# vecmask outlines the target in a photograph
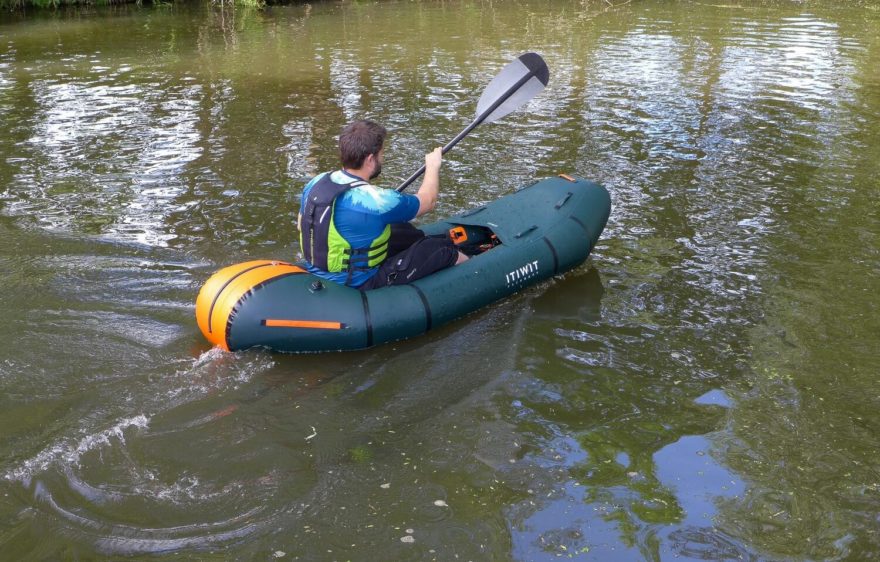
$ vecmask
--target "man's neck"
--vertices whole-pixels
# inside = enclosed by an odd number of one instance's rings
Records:
[[[365,168],[351,169],[353,168],[343,168],[343,171],[348,174],[359,178],[365,181],[370,182],[369,173]]]

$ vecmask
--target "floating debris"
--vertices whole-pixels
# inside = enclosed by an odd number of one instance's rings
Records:
[[[391,485],[390,483],[385,483],[380,485],[380,488],[385,489],[389,489]]]
[[[311,426],[312,431],[313,433],[305,437],[306,442],[307,441],[317,436],[316,428],[313,426]]]
[[[448,507],[448,504],[443,500],[436,500],[433,502],[435,506],[442,507]]]
[[[415,538],[411,535],[407,535],[400,538],[400,541],[404,543],[413,543],[415,542]]]

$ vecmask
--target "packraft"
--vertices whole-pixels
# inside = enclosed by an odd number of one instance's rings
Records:
[[[230,266],[215,273],[203,286],[196,301],[196,318],[201,331],[210,342],[226,350],[235,351],[259,346],[282,352],[316,352],[363,349],[391,341],[417,336],[582,264],[590,254],[605,227],[610,211],[610,196],[604,187],[589,181],[565,175],[542,180],[482,206],[420,228],[429,236],[449,236],[471,259],[405,285],[396,285],[365,291],[327,281],[310,274],[299,264],[273,260],[254,260]]]

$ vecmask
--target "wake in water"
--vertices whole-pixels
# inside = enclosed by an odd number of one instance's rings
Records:
[[[237,401],[229,396],[259,373],[275,365],[267,356],[252,353],[244,358],[213,349],[200,353],[187,368],[130,391],[139,399],[125,401],[141,411],[105,423],[104,428],[80,429],[76,435],[60,437],[33,456],[2,471],[2,477],[10,486],[21,485],[31,496],[36,516],[61,526],[60,533],[91,544],[101,552],[116,554],[151,553],[206,547],[247,536],[265,528],[280,508],[273,509],[271,498],[281,478],[275,466],[236,471],[237,459],[217,459],[213,440],[227,437],[237,423],[225,421],[237,410]],[[219,463],[232,467],[228,475],[220,474],[215,478],[201,476],[204,466]],[[80,420],[83,426],[94,424],[99,412]],[[205,506],[218,516],[214,521],[205,521]],[[138,524],[131,524],[131,513],[137,513]]]
[[[33,475],[48,470],[51,465],[58,463],[62,465],[77,466],[84,454],[102,447],[111,447],[115,441],[121,447],[125,446],[125,431],[132,427],[143,429],[148,428],[150,416],[144,415],[138,415],[134,417],[123,419],[108,429],[87,435],[78,440],[72,439],[65,439],[45,449],[32,458],[25,461],[19,466],[9,470],[4,475],[4,479],[22,481],[26,486]]]
[[[237,388],[258,373],[270,369],[274,364],[273,360],[260,356],[256,357],[238,358],[217,348],[213,348],[200,354],[188,369],[176,373],[162,382],[180,383],[164,389],[153,389],[159,398],[152,401],[146,398],[150,393],[142,392],[141,404],[150,406],[158,413],[180,407],[210,395],[214,395]],[[127,445],[126,436],[138,435],[143,437],[156,413],[143,412],[117,419],[109,427],[89,432],[85,429],[80,430],[81,435],[61,438],[30,458],[3,472],[4,479],[23,482],[27,485],[30,478],[55,466],[78,468],[85,453],[98,452],[105,448],[125,449]],[[216,419],[215,412],[205,419]]]

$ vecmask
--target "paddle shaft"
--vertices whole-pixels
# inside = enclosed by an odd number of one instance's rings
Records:
[[[490,115],[536,74],[533,69],[520,79],[481,114],[466,127],[453,139],[441,149],[442,154],[446,154],[450,150]],[[424,164],[395,190],[398,192],[402,192],[413,182],[426,171],[426,166]]]

